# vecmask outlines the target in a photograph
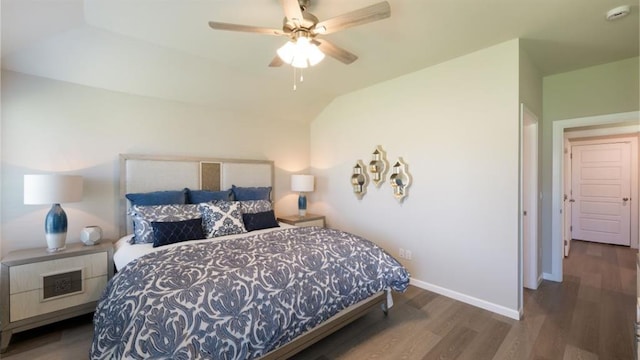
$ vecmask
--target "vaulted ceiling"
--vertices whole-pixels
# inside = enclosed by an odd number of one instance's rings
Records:
[[[327,35],[326,39],[358,55],[359,59],[348,66],[328,57],[315,67],[303,71],[304,81],[293,91],[293,67],[271,68],[267,66],[286,39],[277,36],[211,30],[208,25],[209,20],[274,28],[282,27],[283,9],[277,0],[1,0],[2,68],[63,81],[121,92],[212,106],[262,120],[310,121],[336,96],[430,66],[514,38],[522,38],[526,50],[544,76],[637,56],[639,51],[639,2],[628,3],[612,0],[389,0],[392,17]],[[375,3],[381,0],[312,0],[308,10],[322,20]],[[605,21],[605,13],[611,8],[627,4],[632,5],[631,15],[614,22]]]

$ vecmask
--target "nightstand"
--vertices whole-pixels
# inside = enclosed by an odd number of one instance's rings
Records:
[[[284,223],[296,226],[316,226],[325,227],[325,216],[307,213],[305,216],[294,215],[277,217],[277,220]]]
[[[0,330],[1,334],[0,352],[4,352],[9,344],[12,334],[65,319],[95,311],[96,305],[108,281],[113,275],[113,244],[104,240],[95,246],[86,246],[81,243],[67,245],[67,249],[54,253],[48,253],[45,248],[20,250],[9,253],[0,262],[0,301],[2,305]]]

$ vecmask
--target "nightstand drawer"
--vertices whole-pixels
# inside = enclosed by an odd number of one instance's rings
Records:
[[[107,283],[108,278],[106,274],[101,276],[87,279],[82,279],[81,291],[66,295],[59,296],[48,299],[44,299],[44,289],[39,289],[18,293],[10,295],[10,321],[13,322],[39,315],[41,315],[98,300]]]
[[[105,251],[100,253],[90,254],[79,256],[38,262],[10,267],[9,274],[10,294],[20,293],[44,288],[44,282],[43,277],[78,270],[82,271],[82,279],[93,278],[101,276],[106,276],[108,272],[107,261],[108,263],[108,255]]]

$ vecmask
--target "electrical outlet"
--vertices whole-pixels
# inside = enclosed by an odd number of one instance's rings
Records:
[[[405,249],[401,248],[399,248],[399,257],[402,258],[406,258],[406,254]]]
[[[405,258],[408,260],[412,260],[412,252],[409,250],[405,250]]]

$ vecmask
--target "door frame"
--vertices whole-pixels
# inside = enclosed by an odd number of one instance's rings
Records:
[[[564,132],[563,157],[563,194],[562,196],[563,204],[562,208],[564,212],[562,218],[562,227],[563,231],[562,235],[563,243],[563,253],[564,257],[570,256],[569,255],[572,238],[570,231],[572,211],[572,203],[570,202],[571,196],[571,181],[573,175],[571,171],[571,142],[567,134]]]
[[[520,225],[521,269],[521,288],[525,287],[535,290],[542,281],[541,262],[541,251],[539,237],[539,203],[538,144],[539,131],[538,126],[539,122],[537,116],[523,104],[521,104],[520,133],[520,202]],[[525,233],[525,221],[527,220],[529,232]],[[526,219],[523,211],[527,211]]]
[[[560,282],[563,280],[563,244],[562,237],[563,233],[562,222],[563,160],[564,130],[570,128],[599,125],[610,125],[623,123],[640,120],[640,111],[628,112],[586,117],[577,118],[554,121],[552,128],[552,173],[551,216],[552,220],[551,225],[552,236],[551,241],[551,273],[543,273],[544,279]],[[609,135],[629,133],[623,128],[614,128],[601,129],[601,135]],[[638,198],[636,194],[634,208],[637,208]],[[632,229],[632,242],[634,230],[637,238],[637,229]],[[635,215],[637,218],[638,214],[636,209]]]

